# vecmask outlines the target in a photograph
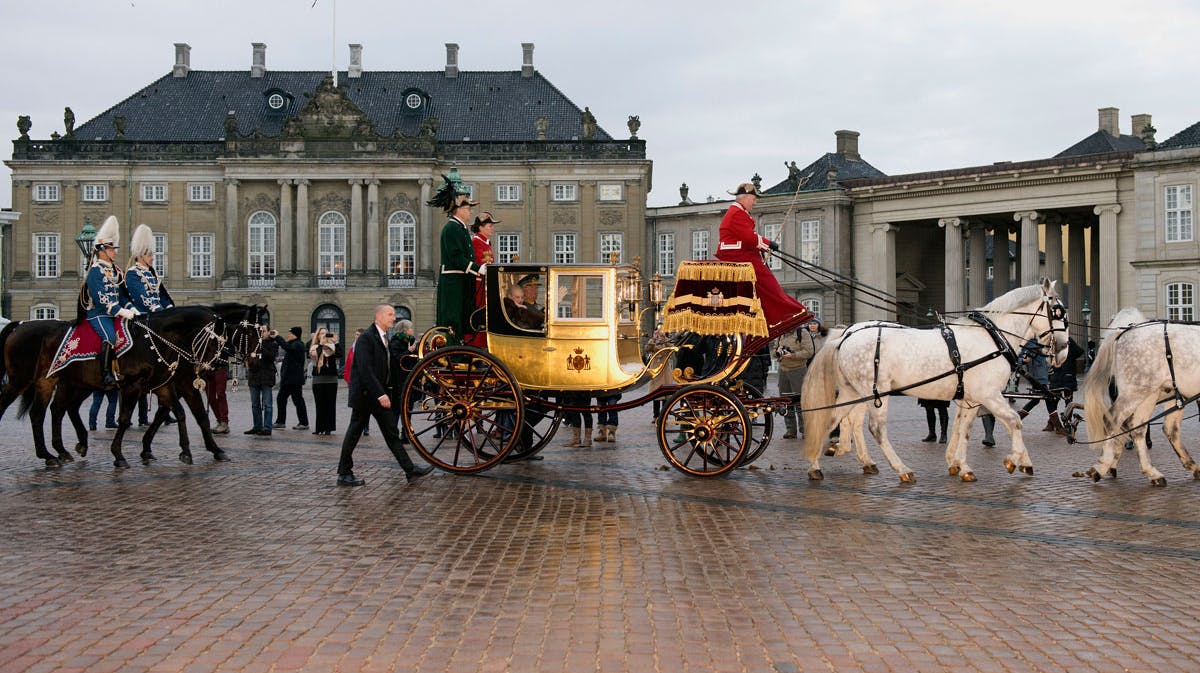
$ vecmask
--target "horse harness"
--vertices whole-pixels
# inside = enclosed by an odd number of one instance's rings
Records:
[[[1185,399],[1178,387],[1173,354],[1169,336],[1169,328],[1173,321],[1169,320],[1153,320],[1126,327],[1116,336],[1117,340],[1126,333],[1134,328],[1161,323],[1163,327],[1163,338],[1166,361],[1171,379],[1172,395],[1176,407],[1183,408],[1189,403],[1191,399]]]

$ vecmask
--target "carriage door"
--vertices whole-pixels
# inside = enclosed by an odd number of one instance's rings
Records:
[[[311,333],[315,333],[318,329],[322,327],[326,328],[329,332],[337,334],[339,342],[345,343],[345,320],[344,315],[340,308],[331,304],[322,304],[313,312],[311,322]]]

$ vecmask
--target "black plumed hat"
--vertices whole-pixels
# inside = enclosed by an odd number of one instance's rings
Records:
[[[448,176],[442,174],[444,182],[442,186],[434,196],[433,198],[427,201],[427,205],[439,207],[446,213],[452,212],[456,208],[465,205],[477,206],[478,202],[471,201],[467,194],[458,192],[454,184]]]

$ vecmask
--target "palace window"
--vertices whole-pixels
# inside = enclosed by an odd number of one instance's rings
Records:
[[[389,287],[415,287],[415,258],[416,218],[411,212],[401,210],[392,214],[388,221],[388,279]]]
[[[822,301],[820,298],[810,297],[799,300],[805,306],[806,306],[810,313],[815,317],[822,320]]]
[[[782,225],[778,223],[768,224],[763,225],[763,237],[771,241],[778,241]],[[768,267],[773,270],[777,270],[782,269],[782,260],[776,255],[771,255]]]
[[[194,202],[212,202],[214,197],[214,187],[212,183],[193,183],[188,185],[189,201]]]
[[[1193,240],[1192,216],[1193,212],[1193,194],[1191,185],[1174,185],[1165,187],[1165,237],[1167,242],[1184,242]]]
[[[660,232],[657,237],[657,272],[662,276],[674,276],[676,264],[675,251],[675,232]]]
[[[146,202],[165,202],[167,199],[167,187],[165,183],[141,183],[141,201]]]
[[[573,183],[554,183],[551,185],[552,191],[552,201],[577,201],[577,185]]]
[[[623,262],[623,234],[620,232],[602,232],[600,235],[599,247],[600,251],[600,263],[605,264],[610,264],[611,253],[617,253],[617,263]]]
[[[692,260],[705,260],[710,258],[710,232],[707,230],[696,230],[691,232],[692,246]]]
[[[1193,283],[1179,282],[1166,285],[1166,316],[1168,320],[1191,321],[1195,320],[1194,297],[1194,287]]]
[[[213,234],[190,234],[189,239],[189,277],[194,278],[211,278],[213,274],[213,258],[214,238]]]
[[[520,253],[520,233],[497,233],[495,250],[496,254],[496,261],[503,264],[515,262]]]
[[[799,223],[800,235],[800,255],[801,259],[815,265],[820,265],[820,232],[821,222],[818,220],[804,220]]]
[[[577,249],[576,240],[576,234],[572,233],[555,233],[553,239],[553,255],[555,264],[570,264],[576,262],[576,255]]]
[[[153,235],[153,265],[156,272],[161,279],[165,279],[167,275],[167,266],[168,260],[167,249],[167,234],[161,233],[157,233]]]
[[[58,306],[50,303],[43,303],[32,306],[30,312],[30,318],[36,320],[58,319],[59,313]]]
[[[276,235],[277,221],[274,215],[265,211],[257,211],[250,216],[248,230],[248,262],[247,271],[249,287],[274,287],[276,271]]]
[[[39,202],[56,202],[60,200],[60,188],[59,184],[53,183],[46,183],[42,184],[35,184],[33,187],[33,200]]]
[[[318,287],[344,287],[346,268],[346,217],[339,212],[330,211],[321,215],[318,221]]]
[[[46,279],[59,277],[60,262],[59,257],[59,234],[45,233],[43,234],[35,234],[33,238],[34,248],[34,262],[35,278]]]
[[[606,183],[599,185],[598,192],[598,200],[603,201],[621,201],[623,198],[623,184]]]
[[[517,202],[521,200],[521,185],[514,183],[508,183],[506,184],[500,184],[496,185],[496,202]]]
[[[82,200],[86,202],[104,202],[108,200],[108,185],[105,183],[90,183],[82,185]]]

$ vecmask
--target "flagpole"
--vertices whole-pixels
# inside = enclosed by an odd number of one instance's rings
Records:
[[[338,79],[336,65],[336,0],[332,0],[331,5],[332,9],[331,30],[331,75],[335,88],[338,84]]]

